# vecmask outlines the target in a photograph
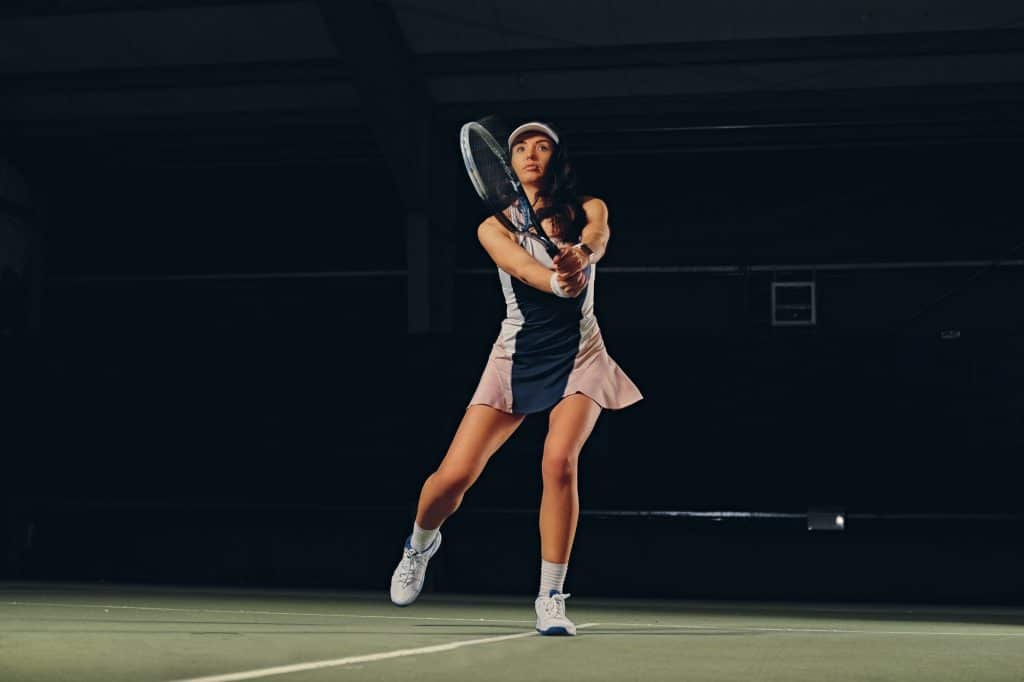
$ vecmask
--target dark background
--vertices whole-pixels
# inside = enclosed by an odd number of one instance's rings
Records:
[[[538,116],[560,126],[586,191],[609,203],[613,238],[597,282],[596,312],[612,355],[646,395],[636,407],[603,416],[581,459],[582,518],[568,588],[589,594],[1021,602],[1024,517],[1017,461],[1024,445],[1024,290],[1019,168],[1024,148],[1024,33],[1010,3],[928,13],[895,2],[883,12],[840,3],[828,17],[794,3],[784,15],[720,17],[712,7],[639,7],[627,26],[609,8],[547,7],[504,5],[486,17],[456,3],[93,2],[20,2],[2,12],[0,242],[5,270],[1,354],[4,578],[384,588],[414,514],[419,486],[441,459],[482,369],[504,311],[496,274],[474,235],[483,214],[454,147],[461,122],[498,111],[513,123]],[[446,551],[432,563],[430,590],[530,592],[536,580],[540,456],[546,417],[537,414],[505,445],[446,528]],[[809,328],[772,326],[770,288],[773,281],[814,281],[818,322]],[[805,513],[819,505],[846,510],[845,532],[807,532]]]

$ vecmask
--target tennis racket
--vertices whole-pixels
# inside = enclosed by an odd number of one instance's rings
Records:
[[[515,233],[524,234],[540,242],[552,258],[560,251],[542,228],[510,163],[505,149],[483,125],[475,120],[463,125],[460,134],[460,147],[468,175],[476,191],[492,213],[506,228]]]

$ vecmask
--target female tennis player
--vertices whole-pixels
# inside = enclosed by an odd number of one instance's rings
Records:
[[[544,635],[575,635],[576,627],[566,615],[563,588],[579,515],[577,472],[579,454],[603,409],[621,409],[642,399],[641,393],[607,353],[593,310],[596,265],[605,255],[610,235],[607,206],[600,198],[575,195],[575,175],[557,132],[548,123],[530,122],[517,127],[508,138],[511,164],[543,228],[560,249],[553,259],[536,239],[507,230],[494,216],[487,219],[478,228],[478,239],[496,265],[506,301],[507,314],[480,381],[444,459],[422,487],[414,526],[391,582],[391,600],[402,607],[415,601],[423,586],[427,564],[441,545],[440,526],[457,508],[490,459],[529,414],[551,410],[542,459],[543,494],[540,509],[541,566],[540,587],[535,604],[537,630]]]

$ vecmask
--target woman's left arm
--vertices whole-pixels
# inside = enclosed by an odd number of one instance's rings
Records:
[[[604,201],[598,198],[592,197],[583,202],[582,206],[587,218],[587,223],[581,231],[580,242],[591,250],[590,263],[597,263],[605,254],[610,236],[610,229],[608,219],[608,208]]]
[[[591,264],[596,263],[605,255],[610,237],[610,229],[608,223],[608,212],[606,204],[598,198],[588,198],[582,205],[588,221],[581,231],[579,242],[571,247],[565,247],[553,260],[563,286]]]

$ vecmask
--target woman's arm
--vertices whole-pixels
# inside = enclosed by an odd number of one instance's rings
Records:
[[[580,242],[587,245],[591,249],[590,263],[597,263],[605,254],[610,237],[610,229],[608,219],[608,208],[604,201],[594,196],[585,200],[582,204],[588,222],[581,231]]]
[[[608,210],[606,204],[600,199],[591,196],[581,203],[588,221],[581,231],[579,242],[572,248],[566,247],[554,260],[561,281],[567,281],[591,264],[596,263],[605,255],[610,237],[610,228],[608,222]],[[591,252],[588,258],[587,249]]]
[[[552,294],[551,279],[553,271],[540,264],[535,258],[509,238],[507,230],[494,218],[490,217],[479,225],[477,233],[479,241],[497,266],[515,278],[541,291]]]

